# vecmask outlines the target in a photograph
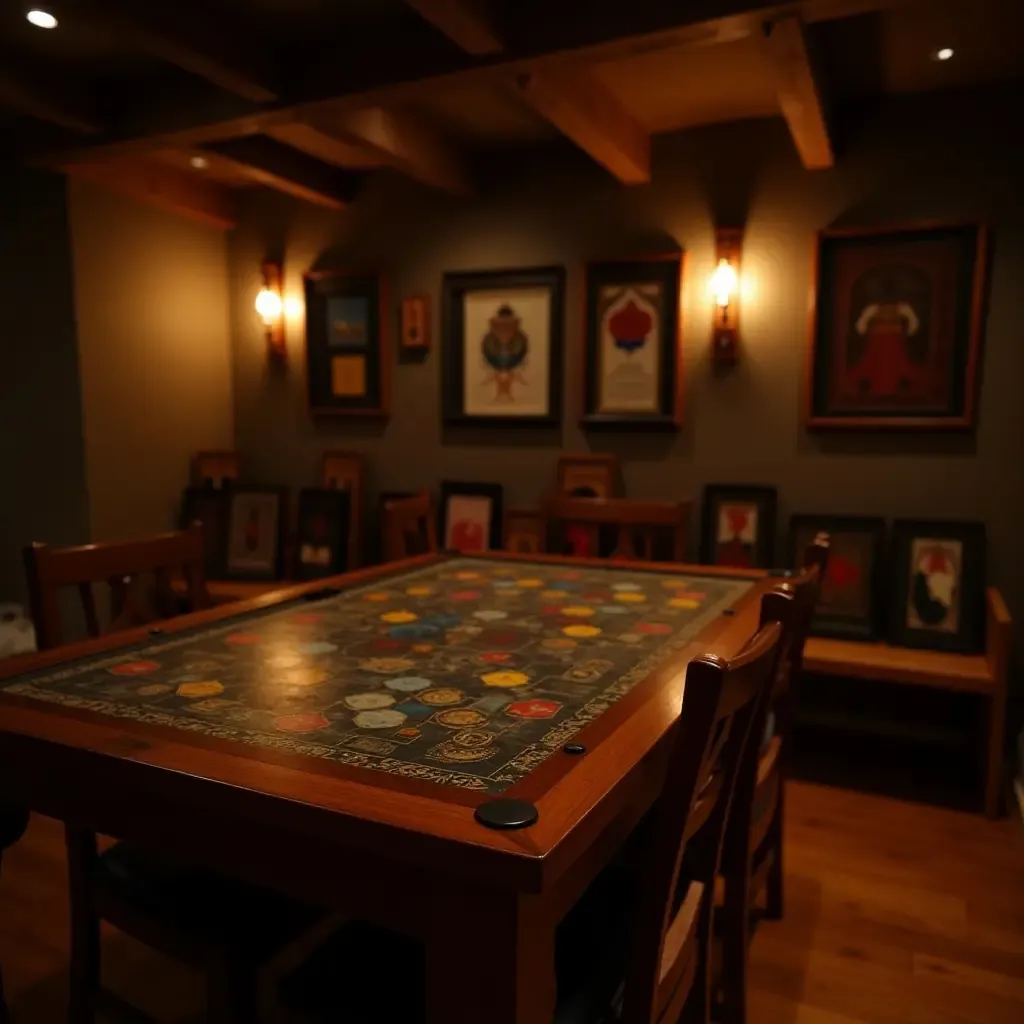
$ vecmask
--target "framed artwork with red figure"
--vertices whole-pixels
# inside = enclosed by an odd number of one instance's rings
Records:
[[[970,521],[898,520],[893,523],[892,539],[894,576],[891,588],[892,604],[890,610],[889,641],[898,645],[960,653],[978,653],[985,648],[986,531],[983,523]]]
[[[805,411],[807,427],[829,429],[966,429],[974,427],[984,314],[988,238],[984,226],[971,224],[889,228],[828,230],[819,235],[815,263],[816,286],[809,349]]]
[[[471,482],[442,481],[440,492],[439,532],[445,550],[476,553],[502,549],[503,515],[503,487],[498,484]]]
[[[287,489],[282,487],[263,487],[240,485],[228,490],[229,500],[225,564],[225,576],[234,579],[279,579],[282,574],[284,559],[284,545],[286,533]]]
[[[701,564],[749,568],[770,568],[774,556],[777,495],[775,488],[755,485],[710,484],[705,487],[703,496],[700,558]]]
[[[349,569],[349,546],[352,500],[352,492],[348,490],[305,488],[300,491],[294,555],[294,578],[301,580],[315,579],[343,573]]]
[[[830,538],[828,563],[811,627],[812,635],[845,639],[870,640],[880,636],[884,619],[885,554],[886,522],[883,518],[804,514],[797,514],[790,518],[790,564],[795,568],[801,567],[803,554],[819,532],[826,532]]]

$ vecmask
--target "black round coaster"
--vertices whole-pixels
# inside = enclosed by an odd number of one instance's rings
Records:
[[[485,802],[475,809],[474,816],[477,822],[489,828],[500,830],[506,830],[526,828],[536,823],[539,819],[538,810],[533,804],[525,801],[499,798]]]
[[[586,749],[584,745],[577,743],[568,743],[563,746],[563,752],[572,755],[581,755],[585,753]]]
[[[151,636],[159,636],[163,634],[164,630],[159,627],[154,627],[148,630],[148,634]]]

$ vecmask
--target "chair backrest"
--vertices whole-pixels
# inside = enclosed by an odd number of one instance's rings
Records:
[[[100,636],[101,628],[93,588],[94,583],[108,583],[111,594],[111,630],[140,624],[177,614],[176,598],[170,583],[172,571],[180,571],[184,576],[192,609],[198,610],[209,606],[204,574],[204,544],[201,524],[195,523],[188,529],[137,541],[104,543],[57,549],[41,542],[25,547],[23,554],[38,645],[41,651],[62,643],[59,591],[65,587],[77,587],[82,604],[89,636]],[[137,604],[138,577],[152,575],[155,585],[155,607],[143,608]]]
[[[238,481],[241,472],[239,455],[232,451],[200,451],[193,456],[192,477],[194,486],[202,487],[207,486],[220,487],[229,481]]]
[[[603,526],[616,528],[616,541],[612,558],[653,560],[655,551],[654,542],[657,529],[668,530],[671,535],[671,560],[677,562],[684,561],[686,536],[691,502],[645,501],[621,498],[580,498],[553,496],[545,501],[544,514],[547,523],[556,523],[568,527],[599,528]]]
[[[384,561],[394,561],[437,550],[437,532],[432,500],[429,492],[424,491],[412,497],[387,501],[384,507]]]
[[[344,490],[349,492],[350,498],[348,565],[349,569],[357,568],[362,564],[363,526],[363,493],[364,459],[358,452],[328,451],[323,454],[321,477],[321,487],[330,490]]]
[[[677,1020],[691,993],[709,1006],[709,952],[711,937],[711,913],[724,833],[737,773],[754,727],[763,714],[784,628],[777,622],[763,626],[737,657],[728,663],[709,653],[693,658],[687,669],[682,708],[671,747],[663,789],[647,823],[649,830],[637,864],[638,883],[622,1014],[622,1024],[642,1024]]]

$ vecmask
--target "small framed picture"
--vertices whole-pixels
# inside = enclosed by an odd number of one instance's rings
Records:
[[[349,569],[349,542],[351,494],[348,490],[306,488],[300,491],[295,541],[294,574],[296,579],[305,580],[340,574]]]
[[[218,579],[225,571],[225,552],[230,502],[229,489],[209,486],[185,488],[182,498],[180,528],[185,530],[195,521],[201,522],[203,527],[204,559],[204,573],[208,579]]]
[[[442,389],[444,419],[449,425],[476,426],[561,426],[562,350],[565,272],[563,267],[539,267],[497,271],[447,273],[444,277],[442,329],[443,336]]]
[[[307,367],[310,413],[317,415],[386,416],[390,411],[390,387],[391,353],[388,336],[384,279],[378,274],[346,271],[310,272],[305,276]]]
[[[557,493],[572,497],[610,498],[618,495],[618,462],[616,456],[609,454],[576,454],[560,457],[557,466]]]
[[[808,357],[805,415],[808,427],[815,429],[875,429],[970,428],[974,426],[983,328],[988,240],[985,227],[975,224],[834,229],[819,234],[816,258],[816,297]]]
[[[883,604],[885,579],[885,520],[877,517],[852,517],[808,514],[792,516],[790,522],[790,543],[791,565],[799,570],[805,552],[820,530],[828,533],[830,540],[828,562],[811,627],[812,635],[848,639],[870,640],[879,636],[884,616]]]
[[[586,275],[586,309],[583,426],[592,427],[678,429],[682,420],[682,402],[680,297],[684,254],[677,252],[645,258],[588,264]]]
[[[328,490],[341,490],[349,492],[349,544],[347,569],[353,569],[362,565],[363,554],[363,495],[364,459],[362,455],[354,452],[330,451],[324,453],[321,472],[321,487]]]
[[[426,351],[430,346],[430,300],[427,295],[405,297],[401,302],[401,346],[405,351]]]
[[[506,510],[504,517],[504,549],[509,552],[521,554],[531,554],[545,552],[545,521],[541,512],[534,510]]]
[[[196,453],[193,459],[193,485],[197,487],[219,488],[238,480],[240,475],[240,459],[235,451],[201,451]]]
[[[439,526],[443,549],[467,552],[481,552],[491,550],[500,550],[502,546],[502,535],[503,487],[498,484],[467,482],[441,481],[440,519]]]
[[[229,578],[248,579],[279,579],[283,569],[287,489],[282,487],[261,487],[239,486],[230,490],[225,565],[225,573]]]
[[[986,534],[984,523],[968,521],[896,520],[893,525],[892,546],[895,577],[892,582],[889,639],[892,644],[951,652],[978,653],[984,649],[986,565]]]
[[[775,488],[755,485],[711,484],[704,487],[700,558],[701,564],[747,568],[770,568],[774,560],[777,493]]]

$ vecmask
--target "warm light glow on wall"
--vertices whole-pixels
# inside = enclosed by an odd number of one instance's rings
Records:
[[[265,286],[258,294],[255,303],[256,311],[260,316],[265,326],[271,326],[279,320],[282,314],[283,304],[281,296]]]
[[[743,290],[739,272],[742,237],[742,231],[735,229],[718,229],[716,233],[716,266],[709,280],[709,290],[715,305],[712,335],[712,360],[719,363],[734,364],[738,359],[739,340],[738,331],[738,319],[740,299]]]
[[[720,307],[727,307],[737,291],[738,283],[738,277],[735,267],[730,264],[726,258],[719,261],[718,265],[711,278],[710,287],[712,293],[715,297],[716,304]]]
[[[255,310],[265,329],[269,353],[273,358],[283,359],[286,352],[283,315],[284,305],[281,290],[281,266],[268,260],[262,264],[263,285],[255,299]]]

